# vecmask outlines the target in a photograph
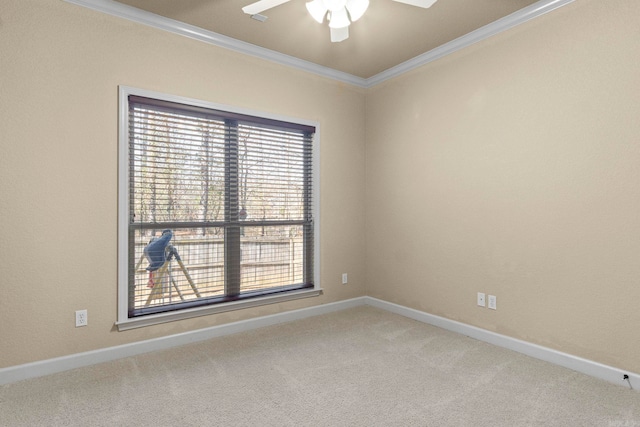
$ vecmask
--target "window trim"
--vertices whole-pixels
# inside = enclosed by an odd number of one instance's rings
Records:
[[[320,139],[320,130],[317,122],[256,111],[194,99],[125,86],[119,86],[118,117],[119,130],[118,143],[118,285],[117,302],[118,306],[116,326],[120,331],[201,316],[281,302],[320,295],[322,291],[320,284],[320,183],[319,175],[320,167],[319,143]],[[239,114],[286,122],[292,122],[315,127],[316,131],[313,140],[312,179],[312,205],[314,213],[314,265],[313,278],[314,288],[241,300],[129,318],[128,299],[128,252],[129,200],[128,187],[129,183],[128,150],[129,108],[128,101],[129,95],[150,98]]]

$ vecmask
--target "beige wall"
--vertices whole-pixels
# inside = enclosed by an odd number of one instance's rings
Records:
[[[366,294],[639,373],[640,291],[640,65],[639,1],[576,0],[573,4],[366,91],[54,0],[0,0],[0,215],[3,249],[0,265],[0,368],[69,354],[147,339]],[[117,133],[117,85],[126,85],[316,121],[321,124],[321,252],[323,296],[116,333]],[[475,306],[477,291],[498,296],[497,312]],[[74,328],[74,310],[89,309],[89,327]],[[349,272],[349,286],[340,285],[340,273]]]
[[[640,372],[640,133],[640,3],[636,0],[577,0],[570,5],[370,90],[367,96],[366,195],[367,229],[367,291],[369,295],[635,372]],[[497,295],[498,311],[476,307],[476,292]]]
[[[364,224],[359,218],[364,209],[364,91],[299,71],[232,52],[56,0],[0,0],[0,223],[2,227],[2,252],[0,264],[0,368],[95,349],[201,328],[213,325],[364,295]],[[116,318],[117,194],[117,85],[125,85],[320,122],[321,137],[321,278],[323,296],[123,332],[113,330]],[[74,310],[88,308],[89,327],[74,328]],[[349,285],[341,285],[342,272],[349,272]]]

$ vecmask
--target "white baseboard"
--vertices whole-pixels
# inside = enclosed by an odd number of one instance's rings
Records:
[[[631,384],[635,390],[640,390],[640,374],[626,371],[531,343],[502,335],[476,327],[371,297],[360,297],[352,299],[255,318],[154,339],[102,349],[0,369],[0,385],[61,372],[77,368],[174,347],[218,337],[315,316],[364,305],[372,306],[501,347],[508,349],[582,373],[614,384],[626,387]],[[629,376],[629,383],[623,380],[624,373]]]
[[[0,385],[61,372],[73,369],[146,353],[170,348],[218,337],[315,316],[363,305],[365,304],[364,297],[352,299],[269,315],[168,336],[117,346],[24,364],[0,369]]]
[[[425,323],[467,336],[485,342],[521,353],[534,358],[555,364],[614,384],[627,387],[632,385],[634,390],[640,390],[640,374],[630,372],[552,349],[496,333],[466,324],[371,297],[364,297],[365,304],[382,309]],[[625,374],[629,376],[629,382],[622,379]]]

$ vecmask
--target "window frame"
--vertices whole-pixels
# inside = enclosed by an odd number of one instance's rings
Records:
[[[320,295],[323,291],[320,287],[320,196],[320,159],[319,150],[320,130],[317,122],[214,103],[206,101],[152,91],[125,86],[119,86],[119,104],[118,181],[118,291],[117,295],[118,311],[116,325],[120,331],[173,321],[292,300]],[[130,95],[189,105],[196,107],[223,111],[233,114],[247,115],[276,121],[296,123],[307,126],[312,126],[316,128],[312,143],[312,199],[314,247],[313,276],[313,288],[299,290],[227,302],[222,302],[208,305],[134,317],[129,317],[129,182],[129,99]]]

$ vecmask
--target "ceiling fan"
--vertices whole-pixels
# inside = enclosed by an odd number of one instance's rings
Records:
[[[326,16],[327,17],[331,35],[331,42],[341,42],[349,37],[349,25],[359,19],[367,9],[369,5],[369,0],[313,0],[306,3],[307,9],[311,15],[317,22],[322,24]],[[258,15],[262,12],[290,1],[291,0],[260,0],[242,8],[243,12],[252,16]],[[437,0],[392,0],[394,1],[422,8],[428,8],[434,4]],[[260,16],[263,22],[266,17]]]

